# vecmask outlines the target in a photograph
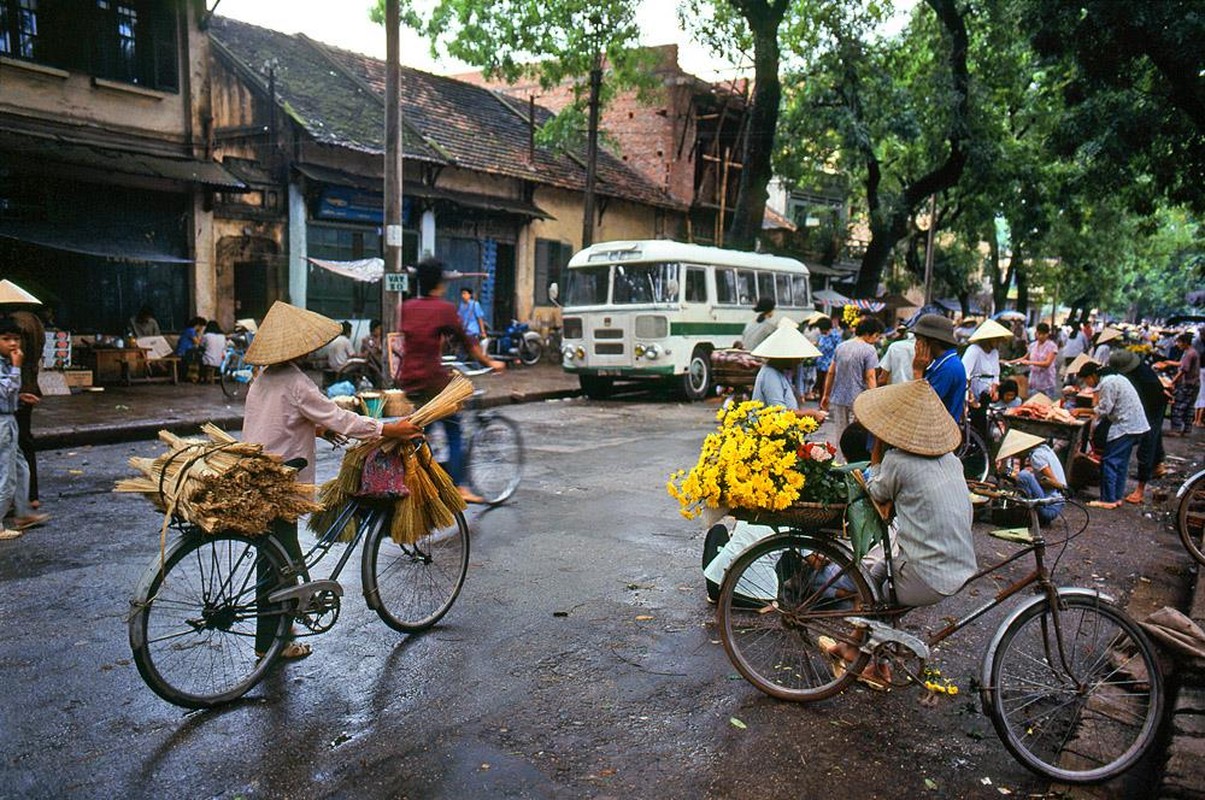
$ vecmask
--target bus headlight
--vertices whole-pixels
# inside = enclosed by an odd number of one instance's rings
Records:
[[[643,356],[646,351],[644,345],[637,343],[634,347],[634,353],[635,357],[639,358]]]
[[[661,355],[661,348],[656,344],[651,344],[644,348],[644,357],[650,360],[655,360]]]
[[[573,354],[576,359],[582,360],[586,357],[586,352],[583,346],[579,346],[574,350]]]

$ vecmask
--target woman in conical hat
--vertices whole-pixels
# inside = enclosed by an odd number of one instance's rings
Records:
[[[1043,498],[1057,495],[1062,496],[1066,486],[1065,472],[1057,456],[1044,438],[1015,429],[1010,429],[1002,441],[996,459],[1002,465],[1007,459],[1017,459],[1022,463],[1007,472],[999,471],[1016,483],[1022,494],[1032,498]],[[1040,523],[1046,526],[1061,514],[1065,504],[1060,502],[1046,506],[1039,506],[1037,510]]]
[[[798,395],[793,384],[793,378],[800,363],[803,359],[820,357],[820,352],[793,324],[781,325],[752,352],[753,356],[766,359],[766,363],[759,369],[751,397],[769,406],[781,406],[793,411],[800,416],[809,416],[822,423],[826,415],[823,411],[811,409],[801,409]]]
[[[317,436],[345,436],[360,439],[370,439],[379,437],[410,438],[422,435],[422,431],[407,420],[385,423],[341,408],[323,394],[298,365],[302,358],[332,341],[341,331],[340,324],[322,315],[278,301],[269,310],[245,356],[246,362],[265,368],[252,383],[246,398],[243,431],[244,441],[262,444],[265,452],[279,455],[288,460],[300,458],[307,462],[298,470],[298,480],[306,484],[314,482]],[[296,524],[278,520],[272,531],[296,564],[303,561]],[[257,630],[256,651],[263,653],[270,646],[276,623],[268,619],[263,630]],[[310,646],[292,642],[283,651],[284,658],[299,658],[310,654]]]

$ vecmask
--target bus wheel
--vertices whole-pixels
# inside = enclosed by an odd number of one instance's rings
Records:
[[[710,359],[710,352],[704,348],[696,348],[692,354],[687,370],[681,377],[681,392],[684,398],[689,401],[698,401],[705,398],[712,382]]]
[[[581,389],[587,398],[596,400],[605,399],[610,396],[613,385],[613,381],[611,378],[592,375],[580,375],[579,378]]]

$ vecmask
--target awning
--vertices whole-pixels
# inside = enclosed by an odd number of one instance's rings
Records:
[[[813,293],[813,300],[827,305],[838,306],[849,305],[853,301],[839,293],[830,289],[823,289]]]
[[[943,308],[953,313],[962,313],[962,306],[960,302],[957,298],[942,298],[934,301]],[[968,306],[967,313],[972,314],[981,315],[983,312],[974,301],[969,301]]]
[[[767,205],[764,210],[762,225],[762,230],[785,230],[789,232],[794,232],[798,230],[798,226],[779,212]]]
[[[851,305],[860,310],[868,311],[872,313],[876,313],[886,308],[886,304],[880,301],[863,299],[853,299],[846,305]]]
[[[130,262],[155,263],[192,263],[191,259],[179,256],[170,244],[157,242],[129,228],[114,229],[106,228],[63,227],[50,223],[8,220],[0,220],[0,238],[6,238],[52,249]]]
[[[307,257],[307,261],[313,265],[359,282],[380,282],[384,273],[384,260],[380,258],[372,258],[348,261],[332,261]],[[462,272],[455,270],[449,270],[444,273],[446,279],[452,280],[467,277],[487,277],[489,273],[481,272]],[[411,267],[406,267],[409,273],[414,274],[415,270]]]
[[[404,197],[417,197],[429,200],[444,201],[465,207],[530,218],[553,219],[555,218],[532,203],[516,199],[429,186],[417,183],[404,183],[402,192]],[[327,167],[309,164],[296,164],[295,169],[306,177],[319,182],[377,192],[383,192],[383,179],[374,177],[358,175]]]
[[[41,164],[55,162],[106,173],[156,178],[229,190],[246,189],[245,184],[216,162],[185,157],[176,157],[123,150],[66,140],[53,136],[40,136],[20,133],[8,130],[0,130],[0,150],[17,165],[23,161]]]

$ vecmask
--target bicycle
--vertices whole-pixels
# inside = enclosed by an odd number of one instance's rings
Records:
[[[132,604],[127,630],[135,664],[145,683],[165,701],[190,709],[210,708],[236,700],[256,685],[268,672],[294,637],[326,633],[338,619],[344,587],[337,580],[355,548],[362,540],[361,579],[365,602],[389,627],[403,633],[417,633],[432,627],[448,612],[460,593],[468,570],[469,534],[464,515],[457,511],[452,527],[432,531],[410,546],[395,543],[389,533],[392,501],[351,500],[298,564],[293,562],[271,531],[255,537],[226,533],[208,534],[178,518],[172,525],[178,535],[142,576]],[[352,519],[358,519],[354,537],[326,579],[310,578]],[[272,627],[272,644],[261,654],[256,652],[257,627],[265,620]],[[295,623],[303,632],[292,633]]]
[[[967,384],[966,401],[960,427],[962,434],[962,441],[955,453],[956,457],[963,463],[964,476],[969,480],[982,481],[986,480],[992,469],[991,453],[992,449],[973,425],[971,419],[971,408],[974,403],[978,403],[980,399],[972,395],[971,387],[975,379],[990,379],[999,377],[987,374],[969,376]],[[993,424],[991,408],[986,411],[989,421],[989,428]]]
[[[985,653],[979,679],[980,700],[1007,750],[1028,769],[1062,783],[1096,783],[1114,777],[1133,765],[1153,745],[1163,712],[1163,685],[1153,647],[1140,627],[1107,596],[1090,589],[1054,586],[1045,559],[1048,546],[1038,522],[1037,507],[1063,498],[1031,499],[977,485],[977,493],[1025,506],[1029,511],[1029,530],[994,531],[992,535],[1023,549],[974,574],[968,585],[1032,553],[1036,568],[963,617],[922,639],[898,628],[898,621],[909,609],[896,603],[892,559],[887,557],[886,597],[872,585],[847,545],[829,535],[786,526],[741,553],[727,572],[718,598],[717,621],[725,651],[740,674],[760,690],[779,699],[806,702],[831,698],[862,677],[863,668],[884,658],[891,666],[893,684],[923,683],[930,649],[1027,587],[1035,587],[1036,595],[1013,610],[997,629]],[[857,659],[841,668],[821,637],[856,648]],[[1087,528],[1087,523],[1062,542],[1063,547]],[[882,546],[891,553],[890,535],[885,532]]]
[[[1200,564],[1205,565],[1205,470],[1201,470],[1184,481],[1177,493],[1178,502],[1175,520],[1178,532],[1182,542],[1192,558]]]
[[[490,507],[505,503],[513,495],[521,481],[525,460],[523,441],[518,424],[504,415],[483,407],[481,402],[486,390],[476,389],[461,418],[466,480]],[[458,371],[470,378],[489,373],[489,368],[475,367],[446,355],[443,360],[445,366]],[[429,431],[427,435],[433,451],[440,452],[445,446],[442,428],[439,432]]]
[[[256,368],[243,360],[249,343],[245,333],[238,332],[229,337],[223,359],[218,369],[219,381],[223,392],[229,399],[239,399],[245,396],[247,389],[254,377]]]

